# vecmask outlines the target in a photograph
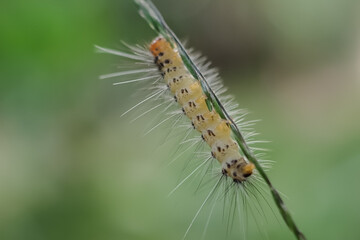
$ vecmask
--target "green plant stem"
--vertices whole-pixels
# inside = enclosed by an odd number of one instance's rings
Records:
[[[174,33],[168,26],[160,13],[153,3],[149,0],[135,0],[135,3],[138,5],[141,16],[146,20],[153,29],[167,39],[174,47],[175,44],[185,65],[194,78],[200,81],[201,86],[207,98],[207,102],[206,103],[210,111],[214,108],[221,117],[229,121],[231,129],[234,135],[236,140],[247,159],[254,164],[257,170],[268,186],[278,209],[279,209],[280,213],[289,229],[293,232],[297,239],[302,240],[306,240],[305,236],[300,231],[294,221],[290,213],[277,190],[276,190],[255,156],[248,146],[243,136],[235,123],[226,111],[220,101],[210,87],[204,76],[190,58],[185,49]]]

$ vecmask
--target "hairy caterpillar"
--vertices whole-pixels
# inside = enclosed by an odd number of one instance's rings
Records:
[[[114,85],[137,83],[148,83],[144,89],[150,89],[150,93],[142,100],[126,111],[124,115],[147,103],[154,102],[150,106],[133,120],[137,119],[159,108],[163,107],[168,114],[150,129],[148,133],[166,122],[175,119],[173,125],[179,124],[179,117],[186,116],[187,127],[185,124],[185,129],[191,128],[192,132],[196,131],[202,137],[181,141],[185,142],[189,140],[194,142],[187,149],[199,142],[205,142],[210,148],[205,156],[205,160],[177,185],[170,194],[176,190],[190,177],[201,168],[206,168],[206,163],[215,158],[220,164],[216,177],[221,176],[204,202],[205,204],[223,182],[222,188],[217,198],[221,198],[221,192],[234,190],[234,198],[238,205],[257,194],[261,186],[257,186],[261,180],[257,175],[254,164],[248,161],[246,157],[242,154],[238,144],[234,139],[228,120],[222,118],[215,109],[209,110],[206,101],[208,97],[204,93],[199,81],[194,78],[187,69],[176,47],[171,46],[171,43],[161,35],[145,46],[128,46],[133,53],[123,52],[100,47],[96,48],[101,52],[113,54],[127,59],[134,62],[134,69],[100,76],[103,79],[107,78],[137,76],[137,78],[127,78],[123,81],[114,83]],[[237,108],[237,104],[233,102],[233,98],[228,95],[223,98],[225,105],[230,111],[237,123],[246,134],[247,140],[251,143],[262,142],[251,139],[256,133],[251,128],[255,121],[244,121],[244,117],[247,113]],[[208,77],[210,84],[218,94],[224,93],[225,89],[217,76],[217,72],[213,69],[208,69],[208,64],[198,53],[192,57],[201,67]],[[186,235],[203,206],[202,205],[187,230]],[[229,215],[240,206],[229,208]],[[268,160],[261,160],[265,166],[272,163]],[[256,156],[264,155],[261,151]],[[244,199],[240,201],[238,194]],[[141,69],[137,66],[146,66]],[[182,155],[179,154],[173,161]],[[172,106],[174,110],[170,111]]]
[[[100,76],[105,78],[137,76],[114,84],[117,85],[144,82],[151,82],[145,89],[150,90],[149,94],[142,100],[125,112],[124,115],[138,107],[152,101],[154,105],[137,116],[135,120],[157,109],[161,109],[165,112],[176,105],[178,110],[169,111],[166,117],[150,129],[147,133],[167,122],[174,119],[173,126],[177,125],[182,116],[186,116],[190,126],[200,134],[201,138],[188,139],[195,142],[202,141],[209,145],[211,154],[175,187],[174,191],[191,176],[208,162],[211,158],[215,159],[220,163],[219,178],[207,196],[192,220],[185,234],[184,239],[198,215],[210,198],[223,182],[225,194],[231,189],[235,190],[233,195],[234,209],[230,203],[230,214],[232,215],[241,203],[238,196],[242,197],[243,207],[249,199],[253,200],[249,202],[255,204],[256,210],[262,209],[259,200],[258,195],[267,202],[262,193],[262,184],[267,185],[285,222],[298,239],[306,239],[295,224],[290,214],[286,208],[278,192],[272,185],[263,169],[268,167],[271,161],[258,159],[264,156],[260,148],[249,146],[262,142],[252,139],[257,134],[251,127],[255,121],[244,121],[245,111],[239,110],[237,105],[230,96],[223,96],[226,90],[223,86],[216,70],[210,69],[206,60],[197,54],[189,55],[175,35],[166,24],[161,15],[150,0],[134,0],[140,6],[140,14],[148,21],[150,25],[159,35],[152,43],[144,47],[138,46],[128,46],[131,52],[124,52],[105,48],[97,47],[100,52],[108,53],[122,57],[134,62],[130,70]],[[214,207],[214,204],[209,217],[209,220]]]
[[[199,82],[189,73],[176,49],[173,49],[164,38],[160,37],[153,41],[150,46],[150,50],[155,58],[154,60],[158,67],[165,82],[173,95],[175,100],[179,103],[184,113],[191,121],[194,128],[201,133],[202,138],[210,147],[212,156],[218,160],[222,166],[222,173],[230,177],[235,181],[243,182],[251,175],[254,168],[253,164],[248,162],[240,153],[239,147],[235,141],[231,136],[231,130],[227,120],[222,119],[215,110],[209,111],[205,101],[206,97],[202,90]]]

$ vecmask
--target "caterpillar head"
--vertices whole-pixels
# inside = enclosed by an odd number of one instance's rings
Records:
[[[242,156],[242,158],[229,161],[227,161],[223,164],[222,173],[227,176],[231,177],[234,181],[235,182],[241,182],[246,181],[247,178],[251,176],[255,167],[254,164],[245,161],[245,160]]]

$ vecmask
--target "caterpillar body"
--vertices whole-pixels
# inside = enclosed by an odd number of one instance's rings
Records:
[[[150,46],[150,50],[154,57],[154,61],[157,65],[165,82],[176,100],[182,108],[183,113],[190,119],[194,128],[201,133],[202,139],[210,146],[212,156],[217,159],[222,166],[222,173],[230,177],[235,181],[243,182],[251,175],[255,166],[244,159],[241,155],[239,147],[235,141],[231,136],[231,130],[227,120],[222,119],[218,113],[213,108],[210,112],[207,106],[205,100],[207,98],[203,92],[199,82],[188,72],[177,50],[172,48],[170,44],[164,38],[160,37],[154,40]]]

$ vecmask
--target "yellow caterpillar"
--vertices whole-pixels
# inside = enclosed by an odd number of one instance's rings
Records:
[[[222,119],[215,110],[209,111],[205,101],[206,97],[202,90],[199,82],[189,73],[176,49],[173,49],[170,44],[164,38],[160,37],[154,40],[150,46],[150,50],[165,82],[173,95],[175,100],[181,105],[183,113],[190,119],[194,128],[201,133],[202,138],[210,147],[212,156],[218,160],[222,166],[222,173],[230,177],[235,181],[241,182],[246,180],[247,177],[251,176],[254,168],[253,164],[248,162],[241,156],[239,147],[235,141],[231,136],[231,131],[227,120]]]
[[[161,109],[159,114],[165,114],[146,134],[161,126],[168,121],[173,120],[172,126],[186,127],[187,132],[183,141],[176,144],[188,144],[185,149],[168,164],[176,160],[186,151],[203,142],[210,146],[210,151],[205,155],[205,159],[199,164],[171,191],[169,195],[173,193],[186,181],[201,169],[211,170],[213,161],[210,159],[215,159],[220,163],[220,167],[217,171],[215,184],[195,215],[185,234],[185,238],[194,222],[205,205],[218,190],[218,194],[214,201],[213,207],[219,198],[225,198],[229,191],[233,192],[231,201],[237,204],[223,205],[224,209],[229,208],[229,216],[237,212],[238,217],[245,217],[239,212],[254,211],[259,211],[262,207],[259,201],[267,201],[260,193],[260,200],[257,195],[260,191],[263,183],[253,163],[249,162],[235,140],[228,120],[222,118],[215,109],[209,110],[206,102],[207,98],[199,81],[192,76],[183,61],[176,46],[161,35],[146,46],[127,46],[131,52],[125,52],[96,46],[100,52],[113,54],[129,60],[131,64],[127,63],[129,70],[112,73],[100,76],[101,79],[110,78],[125,77],[125,80],[113,84],[116,85],[139,83],[147,84],[143,89],[150,91],[142,100],[123,113],[124,115],[142,106],[147,105],[133,121],[153,111]],[[217,71],[209,68],[209,65],[201,55],[191,52],[191,58],[205,75],[210,87],[221,100],[224,107],[242,132],[247,142],[258,158],[265,156],[261,149],[250,146],[262,142],[252,139],[257,134],[251,127],[255,121],[245,121],[244,117],[247,113],[239,108],[230,95],[223,95],[226,90],[218,76]],[[191,124],[182,125],[178,122],[184,115]],[[260,159],[262,166],[267,167],[271,165],[271,161]],[[193,128],[201,135],[196,138],[188,138],[191,132],[195,133]],[[244,221],[240,221],[244,232],[245,233]],[[209,220],[212,213],[210,210]]]

